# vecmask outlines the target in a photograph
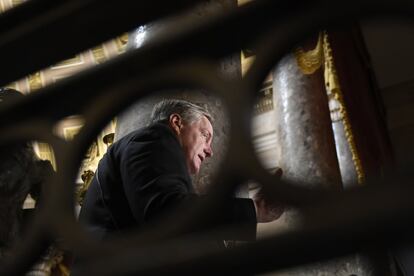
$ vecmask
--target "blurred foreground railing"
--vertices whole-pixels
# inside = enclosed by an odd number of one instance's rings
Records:
[[[356,252],[363,247],[386,247],[405,240],[413,229],[414,209],[412,177],[409,170],[397,176],[341,193],[311,190],[284,182],[274,185],[279,180],[268,174],[257,159],[250,141],[250,123],[255,95],[265,77],[279,59],[297,43],[321,29],[339,27],[358,18],[373,16],[401,16],[411,18],[414,14],[414,4],[410,1],[388,1],[381,3],[374,1],[298,1],[282,3],[278,1],[262,0],[244,5],[233,11],[196,22],[184,22],[170,27],[150,42],[117,58],[47,87],[16,102],[5,103],[0,110],[1,146],[7,146],[16,142],[38,140],[50,144],[54,150],[57,166],[57,174],[50,182],[50,191],[29,233],[17,244],[12,257],[4,261],[0,271],[0,275],[15,275],[24,273],[56,238],[77,256],[89,258],[88,271],[91,275],[133,274],[144,275],[168,275],[243,274],[280,269]],[[222,99],[228,110],[232,127],[227,158],[216,177],[218,183],[213,188],[215,199],[184,213],[176,214],[157,228],[126,236],[121,239],[101,244],[89,239],[77,223],[73,211],[74,180],[83,155],[93,139],[109,120],[132,103],[156,91],[181,87],[203,87]],[[2,63],[1,85],[6,84],[138,26],[173,14],[192,5],[195,1],[104,1],[66,1],[62,3],[32,0],[0,16],[0,59]],[[165,240],[172,232],[179,232],[209,215],[223,195],[249,179],[255,180],[278,201],[301,208],[306,215],[304,228],[226,250],[198,247],[195,251],[192,242],[212,233],[200,233]],[[244,78],[236,80],[223,79],[216,70],[216,62],[247,47],[254,47],[257,51],[256,60]],[[53,134],[52,128],[60,119],[80,113],[85,119],[85,126],[73,141],[67,142]]]

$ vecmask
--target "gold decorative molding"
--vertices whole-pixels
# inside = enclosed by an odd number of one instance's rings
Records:
[[[92,181],[95,174],[92,170],[86,170],[82,172],[81,178],[83,182],[76,193],[77,201],[80,204],[78,205],[82,205],[84,198],[89,187]]]
[[[100,64],[104,62],[108,59],[105,53],[103,46],[98,46],[100,47],[96,47],[91,50],[95,60],[97,64]]]
[[[360,184],[364,183],[365,179],[365,175],[359,155],[357,149],[352,129],[347,110],[346,109],[342,91],[340,85],[338,76],[334,62],[334,58],[332,52],[327,33],[325,31],[323,34],[324,62],[324,76],[326,89],[329,97],[335,99],[339,103],[338,110],[344,126],[345,135],[352,155],[352,159],[354,164],[357,175],[358,183]]]
[[[239,7],[240,6],[241,6],[249,2],[250,2],[254,0],[238,0],[237,2]]]
[[[23,78],[6,86],[20,91],[25,94],[35,91],[58,80],[71,76],[79,71],[95,65],[102,63],[116,55],[125,52],[128,39],[128,33],[124,33],[118,37],[111,40],[96,48],[90,49],[71,58],[64,60],[41,71],[34,73]],[[0,13],[4,12],[27,1],[29,0],[0,0]]]
[[[246,57],[244,52],[242,50],[241,52],[241,68],[242,76],[244,76],[247,72],[253,63],[255,59],[255,56],[253,55]]]
[[[32,92],[39,89],[43,87],[42,74],[41,72],[37,72],[28,76],[28,80],[30,91]]]
[[[77,126],[64,127],[63,130],[63,135],[65,140],[69,141],[73,140],[78,133],[79,133],[83,126],[81,125],[75,125]]]
[[[12,89],[19,90],[17,88],[17,84],[18,83],[15,82],[11,83],[5,86],[6,88],[10,88]]]
[[[298,66],[301,70],[303,74],[308,75],[312,74],[322,66],[324,59],[323,37],[321,33],[320,35],[319,33],[318,40],[316,47],[312,50],[305,52],[301,47],[297,48],[294,52]]]
[[[13,7],[17,6],[26,1],[22,0],[12,0],[11,2]]]
[[[108,133],[110,134],[106,134],[103,138],[103,141],[106,146],[107,144],[107,148],[108,147],[113,144],[114,140],[115,133]]]
[[[80,55],[76,55],[76,56],[62,61],[50,67],[52,69],[57,69],[69,67],[80,65],[84,63],[84,61],[81,54]]]
[[[28,0],[13,0],[9,1],[5,0],[0,0],[0,13],[4,12],[10,9],[19,5]]]
[[[35,142],[33,145],[34,150],[39,159],[44,160],[48,160],[51,162],[52,166],[56,172],[57,169],[55,157],[53,149],[49,144],[40,142]]]
[[[126,46],[128,41],[128,33],[125,33],[115,39],[115,42],[117,46],[119,52],[121,53],[125,51],[126,50]]]
[[[270,83],[265,83],[262,88],[259,92],[258,102],[254,105],[254,111],[255,115],[262,114],[273,110],[274,109],[273,98],[273,89],[271,81]]]

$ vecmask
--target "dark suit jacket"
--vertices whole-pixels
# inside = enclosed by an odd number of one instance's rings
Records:
[[[112,145],[100,162],[94,178],[87,192],[80,214],[80,221],[93,236],[103,240],[109,234],[120,231],[139,227],[166,213],[182,202],[202,200],[202,196],[197,196],[194,192],[191,179],[186,166],[184,153],[175,135],[169,127],[161,123],[157,123],[151,126],[135,131],[124,137]],[[255,238],[256,230],[256,220],[254,204],[250,199],[243,199],[229,198],[218,215],[217,223],[244,223],[244,230],[233,238],[241,240],[250,240]]]

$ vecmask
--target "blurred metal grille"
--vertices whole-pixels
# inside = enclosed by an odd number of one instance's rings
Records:
[[[56,177],[50,181],[51,191],[32,230],[16,247],[15,255],[5,261],[0,269],[0,275],[16,275],[24,273],[51,242],[58,238],[68,248],[80,256],[92,258],[87,272],[91,275],[112,275],[116,274],[157,275],[164,273],[171,275],[245,274],[289,267],[354,252],[364,246],[387,246],[399,240],[412,230],[414,216],[413,185],[408,185],[412,178],[407,174],[383,182],[342,193],[312,190],[284,183],[273,185],[276,181],[257,161],[250,139],[250,119],[254,111],[255,94],[271,68],[293,45],[319,29],[339,26],[357,18],[376,15],[413,17],[414,13],[414,2],[399,0],[379,2],[375,1],[284,1],[260,0],[245,5],[231,12],[199,22],[187,22],[170,28],[150,43],[108,62],[47,87],[17,102],[9,103],[0,110],[1,145],[5,146],[19,140],[37,140],[49,143],[54,149],[58,171]],[[193,241],[210,233],[200,233],[160,242],[160,238],[177,229],[166,222],[155,231],[145,231],[121,240],[100,244],[88,239],[77,224],[73,214],[73,183],[84,151],[102,127],[114,116],[133,102],[158,90],[178,87],[203,87],[219,96],[228,108],[232,127],[226,166],[217,174],[216,200],[241,182],[252,179],[263,185],[267,192],[282,202],[304,208],[309,220],[302,229],[227,250],[202,248],[191,250]],[[67,1],[31,0],[0,16],[0,58],[2,66],[0,86],[8,83],[53,63],[57,62],[142,24],[174,14],[200,1],[125,1],[71,0]],[[245,78],[237,80],[223,80],[215,70],[215,64],[221,59],[254,45],[258,56]],[[59,119],[81,113],[85,118],[85,126],[73,142],[63,141],[52,133],[53,126]],[[184,228],[208,214],[216,202],[209,202],[184,214],[176,214],[174,224]]]

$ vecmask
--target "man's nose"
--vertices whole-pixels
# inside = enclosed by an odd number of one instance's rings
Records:
[[[204,149],[205,156],[207,157],[211,157],[213,154],[213,153],[212,149],[210,145],[207,145]]]

